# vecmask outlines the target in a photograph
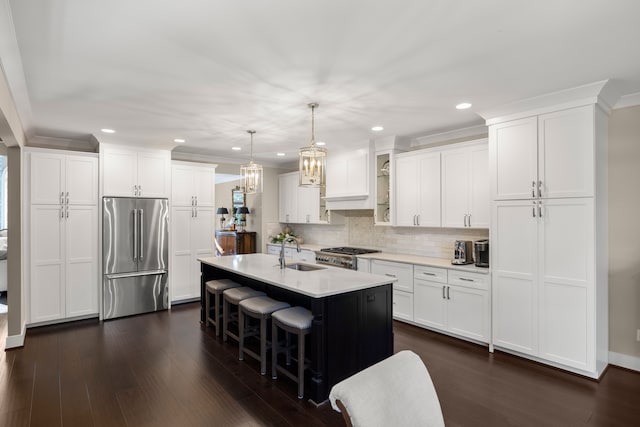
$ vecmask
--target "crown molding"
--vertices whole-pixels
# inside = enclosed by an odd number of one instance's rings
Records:
[[[422,136],[413,138],[410,145],[414,148],[430,145],[438,144],[455,140],[461,140],[465,139],[486,137],[488,133],[488,128],[484,125],[478,125],[469,127]]]
[[[635,93],[622,96],[614,106],[613,109],[617,109],[629,107],[636,106],[640,105],[640,92]]]

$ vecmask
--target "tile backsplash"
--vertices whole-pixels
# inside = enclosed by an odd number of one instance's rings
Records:
[[[473,229],[429,228],[374,226],[373,215],[368,211],[347,212],[344,225],[318,225],[296,224],[289,225],[296,234],[304,238],[305,243],[318,244],[328,246],[346,245],[383,250],[387,252],[402,253],[421,256],[440,258],[451,258],[453,253],[453,245],[455,240],[469,240],[473,241],[488,238],[489,229]],[[280,231],[274,227],[274,234]]]

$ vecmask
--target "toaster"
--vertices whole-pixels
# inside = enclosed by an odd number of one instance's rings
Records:
[[[458,265],[473,264],[473,245],[471,241],[456,240],[454,244],[454,258],[452,261],[452,265]]]

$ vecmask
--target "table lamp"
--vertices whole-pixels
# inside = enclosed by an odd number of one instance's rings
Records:
[[[220,219],[220,228],[223,229],[224,229],[224,224],[226,220],[226,219],[224,216],[224,215],[229,213],[227,208],[223,207],[219,207],[218,209],[217,207],[216,214],[223,216]]]

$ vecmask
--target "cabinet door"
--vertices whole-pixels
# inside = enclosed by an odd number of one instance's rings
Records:
[[[170,193],[170,175],[171,171],[170,154],[168,151],[150,152],[138,152],[137,159],[137,183],[139,187],[139,196],[148,197],[169,197]]]
[[[94,157],[68,156],[66,160],[65,181],[65,197],[68,201],[69,205],[98,205],[98,159]]]
[[[64,265],[64,220],[62,216],[63,210],[60,206],[50,205],[31,205],[30,232],[30,322],[35,323],[65,318]]]
[[[328,157],[327,172],[326,197],[367,197],[369,194],[369,157],[368,150],[360,150],[346,154]]]
[[[491,194],[492,200],[525,199],[532,197],[532,183],[537,181],[537,117],[532,117],[493,125],[489,127],[489,155]]]
[[[393,317],[397,319],[413,321],[414,317],[413,311],[414,303],[414,296],[412,293],[395,290],[393,292]]]
[[[194,212],[192,207],[173,207],[171,221],[172,234],[171,245],[172,261],[170,265],[170,270],[171,278],[170,285],[172,301],[177,301],[193,297],[193,259],[194,259],[191,240],[193,235],[191,231]]]
[[[538,218],[533,216],[535,212],[534,201],[507,201],[495,202],[492,208],[491,248],[493,331],[493,344],[527,354],[536,355],[538,348],[537,340],[538,334],[538,303],[537,242]]]
[[[64,176],[65,160],[64,156],[60,155],[44,153],[31,153],[30,171],[31,203],[40,204],[61,205],[64,188]]]
[[[442,227],[456,227],[461,228],[467,226],[467,216],[470,211],[469,206],[470,184],[470,154],[468,149],[460,149],[456,150],[444,150],[441,155],[442,165]]]
[[[196,198],[196,203],[198,207],[214,207],[215,179],[215,168],[197,167],[194,171],[195,194]]]
[[[137,156],[134,151],[106,149],[103,153],[103,161],[102,165],[103,171],[103,196],[112,196],[131,197],[135,196],[134,187],[137,183]]]
[[[542,183],[541,194],[542,198],[583,197],[592,197],[594,193],[594,153],[595,147],[594,124],[594,105],[581,107],[542,115],[538,118],[539,152],[539,178]]]
[[[200,263],[196,260],[199,258],[214,256],[214,249],[213,244],[215,229],[215,222],[213,208],[196,208],[194,217],[191,223],[191,251],[193,255],[191,262],[191,272],[190,293],[192,297],[198,297],[200,294],[200,273],[201,275]]]
[[[279,222],[297,222],[298,215],[297,214],[298,176],[295,172],[292,174],[284,174],[279,176]]]
[[[595,334],[594,327],[595,256],[594,251],[594,207],[592,198],[577,198],[573,199],[551,200],[543,201],[539,238],[540,280],[540,357],[581,369],[591,371],[595,369],[594,338]]]
[[[195,198],[194,183],[194,168],[190,166],[178,165],[172,165],[172,206],[193,206],[195,203],[194,196]]]
[[[393,289],[408,292],[413,292],[413,265],[404,263],[384,261],[375,259],[371,261],[371,273],[399,279],[393,283]]]
[[[398,156],[395,160],[395,189],[394,193],[395,201],[395,225],[400,226],[416,226],[416,218],[419,208],[419,186],[420,188],[418,169],[418,161],[416,156]]]
[[[318,223],[320,220],[319,216],[320,208],[320,197],[319,188],[297,187],[297,222],[304,223]]]
[[[470,161],[470,179],[469,212],[470,216],[468,220],[469,226],[473,228],[489,228],[490,220],[489,168],[489,162],[488,147],[486,143],[481,145],[471,147],[469,151]]]
[[[450,332],[473,339],[484,342],[489,342],[490,334],[490,304],[488,291],[447,285],[447,327]]]
[[[280,245],[270,244],[268,244],[267,247],[267,253],[271,255],[275,255],[278,256],[280,252]]]
[[[441,227],[441,167],[440,163],[441,159],[440,153],[431,153],[420,156],[418,160],[418,170],[415,176],[419,177],[419,182],[412,183],[418,188],[418,197],[419,203],[418,210],[417,225],[428,227]]]
[[[66,234],[66,260],[65,264],[66,284],[65,296],[66,306],[66,317],[80,316],[98,313],[98,210],[97,206],[72,206],[67,209],[68,215],[65,215]]]
[[[446,284],[419,279],[414,279],[414,321],[422,325],[442,330],[446,330],[446,288]]]

